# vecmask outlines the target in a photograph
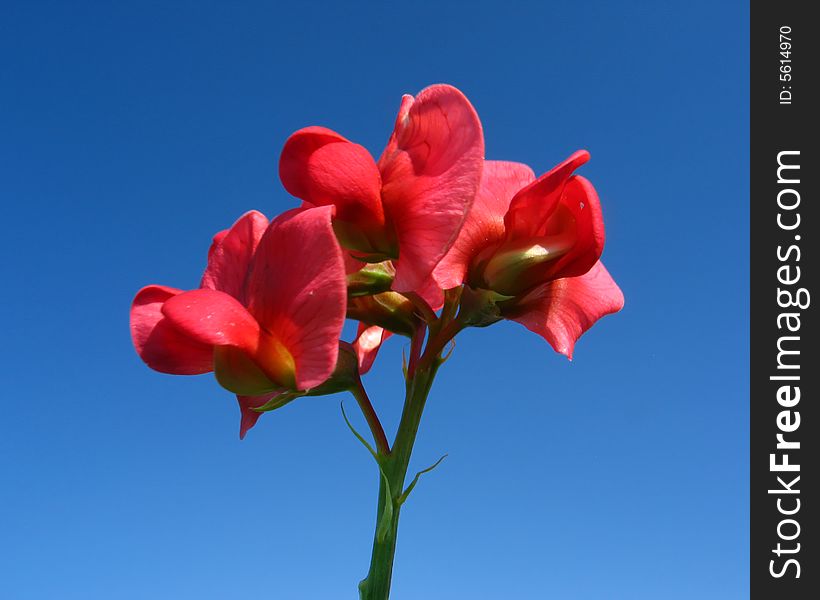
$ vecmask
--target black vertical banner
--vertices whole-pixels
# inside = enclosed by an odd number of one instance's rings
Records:
[[[820,363],[817,358],[818,332],[815,303],[820,303],[818,244],[820,233],[818,143],[817,134],[820,106],[817,90],[819,23],[810,15],[810,2],[769,1],[751,3],[751,499],[751,598],[763,600],[820,599],[820,534],[818,528],[820,477],[816,466],[820,455],[820,410]]]

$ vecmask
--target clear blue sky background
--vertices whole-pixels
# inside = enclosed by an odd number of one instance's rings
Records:
[[[295,204],[278,182],[275,163],[287,134],[304,125],[324,124],[380,153],[402,95],[435,82],[451,82],[469,95],[484,123],[488,158],[525,161],[541,172],[580,147],[594,157],[582,172],[595,183],[603,200],[608,238],[604,259],[628,298],[625,311],[600,323],[579,344],[572,364],[520,326],[506,323],[466,333],[436,382],[413,462],[420,469],[448,451],[449,459],[420,483],[403,513],[394,587],[396,600],[601,599],[734,599],[748,596],[748,16],[746,2],[475,2],[465,3],[165,3],[5,2],[0,14],[0,193],[2,197],[2,412],[0,416],[0,599],[352,599],[368,564],[375,508],[377,471],[340,419],[339,397],[306,399],[266,417],[240,444],[236,402],[211,379],[162,376],[144,367],[131,348],[127,319],[131,295],[147,282],[192,288],[198,281],[211,235],[252,207],[272,215]],[[400,342],[390,344],[367,385],[392,432],[400,409]]]

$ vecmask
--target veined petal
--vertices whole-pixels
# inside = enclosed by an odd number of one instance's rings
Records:
[[[532,169],[526,165],[520,163],[500,161],[485,161],[480,186],[473,205],[452,248],[436,267],[434,275],[442,289],[450,289],[464,283],[470,263],[482,249],[503,239],[504,235],[504,218],[514,195],[535,179]]]
[[[240,349],[252,356],[258,348],[260,333],[259,325],[253,317],[237,299],[224,292],[207,289],[198,289],[179,294],[168,300],[162,305],[162,314],[180,331],[192,339],[202,344],[214,346],[232,346]]]
[[[443,305],[445,300],[444,295],[444,290],[431,273],[418,285],[416,293],[428,304],[433,311],[439,310]]]
[[[538,287],[516,303],[515,308],[505,312],[504,316],[521,324],[530,330],[546,339],[555,350],[571,359],[576,340],[600,318],[619,311],[624,305],[624,295],[601,262],[598,262],[583,276],[558,279]]]
[[[251,260],[260,239],[268,224],[267,218],[258,211],[250,211],[239,218],[231,228],[216,234],[209,252],[208,264],[201,281],[200,287],[224,292],[243,302],[244,286]]]
[[[359,363],[359,373],[362,375],[368,372],[371,368],[376,358],[381,346],[392,334],[392,333],[378,326],[369,326],[363,323],[359,323],[357,337],[353,344]]]
[[[162,314],[162,307],[165,302],[182,293],[181,290],[164,286],[150,285],[141,289],[134,298],[130,313],[130,325],[133,344],[141,359],[152,369],[166,373],[182,375],[202,374],[213,370],[213,352],[211,346],[199,343],[174,327]]]
[[[317,386],[328,378],[336,365],[339,339],[345,318],[347,294],[345,271],[341,249],[335,237],[331,223],[332,207],[291,210],[274,219],[259,244],[248,279],[248,309],[263,328],[282,344],[292,358],[295,366],[295,382],[298,390],[304,390]]]
[[[455,88],[445,85],[435,85],[425,89],[414,99],[410,95],[403,98],[393,133],[378,164],[382,179],[382,198],[388,217],[394,224],[398,238],[399,248],[394,289],[398,291],[416,291],[453,244],[472,204],[480,182],[484,151],[483,133],[477,114],[465,96]]]
[[[505,218],[506,239],[519,239],[543,236],[551,216],[558,206],[565,184],[575,170],[589,160],[589,153],[583,149],[574,153],[567,159],[517,193],[512,200]]]
[[[365,148],[349,141],[329,129],[317,127],[308,127],[293,134],[286,142],[281,155],[279,164],[280,178],[288,192],[315,206],[334,205],[336,209],[335,219],[365,229],[383,229],[385,224],[380,192],[381,180],[375,161]]]

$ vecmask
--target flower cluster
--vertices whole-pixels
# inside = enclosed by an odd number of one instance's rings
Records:
[[[391,137],[378,161],[365,148],[328,129],[312,126],[296,132],[285,142],[278,170],[285,189],[303,203],[270,221],[257,211],[246,213],[230,228],[214,236],[199,289],[186,291],[154,284],[139,290],[131,308],[131,338],[140,357],[152,369],[171,374],[198,374],[214,371],[218,383],[238,397],[242,413],[242,437],[263,413],[301,396],[351,389],[371,366],[382,343],[392,334],[414,337],[420,326],[448,312],[456,332],[466,326],[486,326],[501,319],[512,319],[545,338],[559,352],[571,357],[576,340],[600,318],[623,307],[623,295],[599,260],[604,246],[604,229],[599,199],[590,181],[573,173],[590,158],[581,150],[539,178],[524,164],[485,160],[482,127],[475,110],[463,94],[451,86],[437,85],[403,98]],[[358,337],[351,345],[339,340],[346,318],[360,321]]]

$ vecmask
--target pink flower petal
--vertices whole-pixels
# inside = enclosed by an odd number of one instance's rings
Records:
[[[310,183],[306,176],[306,170],[311,154],[320,148],[328,144],[339,143],[351,143],[347,139],[332,130],[322,127],[313,126],[301,129],[292,134],[286,142],[280,155],[279,168],[280,178],[286,190],[295,197],[311,202],[310,197]]]
[[[280,158],[280,177],[285,187],[291,194],[315,206],[334,205],[336,209],[335,219],[356,225],[365,230],[376,230],[382,235],[385,224],[380,192],[381,182],[379,171],[370,153],[363,147],[348,141],[331,130],[318,127],[309,127],[294,133],[286,142]]]
[[[543,236],[550,218],[558,206],[566,182],[574,171],[589,160],[589,153],[584,150],[580,150],[526,187],[520,190],[511,201],[509,210],[505,217],[506,239],[522,239]]]
[[[181,293],[166,301],[162,307],[162,313],[174,327],[195,341],[213,346],[232,346],[240,349],[252,356],[256,351],[259,344],[260,331],[258,323],[239,301],[225,292],[207,289],[199,289]]]
[[[506,317],[519,323],[546,339],[556,351],[572,359],[575,341],[600,318],[619,311],[624,306],[624,296],[619,288],[601,262],[598,262],[583,276],[559,279],[540,286],[526,295]]]
[[[252,257],[260,239],[268,224],[267,217],[256,211],[250,211],[238,219],[230,229],[217,234],[209,251],[208,264],[199,287],[225,292],[243,302],[245,282]]]
[[[295,365],[295,384],[300,391],[322,384],[330,375],[337,363],[338,343],[346,313],[347,287],[341,249],[335,237],[331,223],[332,207],[291,210],[274,219],[259,244],[248,279],[248,309],[262,327],[290,353]]]
[[[399,243],[399,258],[396,262],[395,291],[416,291],[453,244],[473,201],[480,182],[484,151],[482,128],[476,112],[463,94],[452,86],[436,85],[425,89],[414,100],[410,95],[403,98],[393,133],[378,164],[382,179],[382,200],[389,217],[396,229]]]
[[[359,323],[357,337],[353,344],[359,363],[359,373],[362,375],[368,372],[371,368],[376,358],[381,346],[392,334],[392,333],[378,326],[369,326],[363,323]]]
[[[174,327],[162,314],[162,307],[165,302],[182,293],[181,290],[163,286],[152,285],[142,288],[136,295],[131,306],[130,317],[130,325],[133,344],[141,359],[151,368],[164,373],[187,375],[207,373],[213,370],[213,352],[211,346],[198,343]]]
[[[444,292],[442,287],[436,280],[432,273],[422,281],[417,288],[417,293],[430,307],[434,312],[442,307],[444,303]]]
[[[515,194],[535,179],[533,171],[526,165],[520,163],[499,161],[484,161],[481,184],[474,203],[452,248],[437,266],[433,274],[442,289],[450,289],[463,283],[470,263],[482,249],[503,239],[505,230],[504,225],[504,217]]]
[[[211,245],[208,252],[208,261],[210,262],[215,253],[230,230],[231,229],[226,229],[218,232],[213,236]]]

